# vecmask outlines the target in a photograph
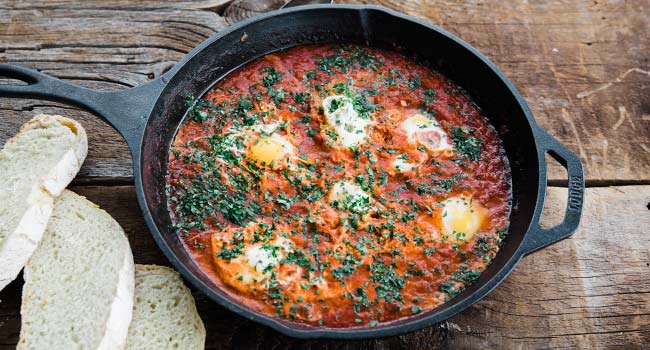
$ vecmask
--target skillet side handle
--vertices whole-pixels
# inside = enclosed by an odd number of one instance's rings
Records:
[[[544,181],[546,178],[546,152],[567,169],[568,177],[568,199],[563,222],[558,225],[547,229],[540,226],[539,221],[541,217],[541,212],[544,205],[543,201],[534,221],[531,225],[531,231],[527,236],[522,245],[524,256],[568,237],[578,228],[582,212],[585,188],[583,168],[581,160],[574,154],[539,126],[535,126],[535,136],[541,147],[539,158],[544,160],[544,165],[541,170],[544,172]],[[542,201],[544,198],[544,193],[541,193]],[[546,190],[545,184],[542,191]]]
[[[0,78],[6,78],[18,80],[28,84],[10,84],[0,85],[0,97],[17,98],[31,98],[65,103],[85,109],[101,117],[117,130],[126,140],[135,156],[138,150],[149,113],[164,85],[163,79],[159,78],[145,85],[118,91],[104,92],[90,89],[72,84],[30,69],[14,65],[0,64]]]

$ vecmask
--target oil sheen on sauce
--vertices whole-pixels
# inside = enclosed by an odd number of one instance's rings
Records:
[[[322,45],[297,47],[265,56],[228,75],[192,105],[171,146],[167,176],[169,207],[178,233],[198,265],[220,286],[245,307],[272,316],[317,327],[368,327],[425,312],[448,301],[479,277],[496,254],[507,231],[510,208],[510,169],[499,137],[478,108],[463,90],[440,74],[398,53],[363,47]]]

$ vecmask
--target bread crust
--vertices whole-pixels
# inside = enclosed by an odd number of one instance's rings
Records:
[[[40,350],[43,344],[48,344],[48,349],[65,350],[72,343],[82,342],[96,350],[115,350],[124,348],[133,311],[135,266],[128,240],[119,224],[107,213],[85,198],[65,189],[55,203],[54,214],[48,225],[43,242],[27,263],[24,276],[25,280],[21,310],[22,322],[20,337],[17,350]],[[92,249],[93,239],[100,244]],[[65,276],[71,276],[71,280],[65,280]],[[61,335],[61,340],[52,339]],[[38,329],[46,325],[49,329]],[[85,256],[80,261],[78,256]],[[74,316],[68,317],[69,312]]]
[[[17,134],[7,141],[3,149],[0,153],[0,164],[4,161],[11,163],[12,156],[7,149],[17,145],[21,142],[32,142],[27,133],[33,130],[65,127],[69,129],[74,138],[74,142],[66,152],[57,156],[55,165],[44,174],[27,174],[16,181],[30,181],[29,189],[20,200],[24,201],[20,206],[10,202],[0,203],[4,207],[4,212],[19,210],[17,223],[11,228],[11,223],[0,230],[8,230],[5,234],[0,234],[0,261],[2,265],[0,272],[0,290],[16,278],[20,271],[36,248],[42,237],[53,208],[53,198],[59,195],[78,173],[87,154],[87,136],[82,126],[74,120],[58,115],[49,115],[41,114],[36,116],[22,126]],[[0,221],[12,221],[4,219],[0,214]],[[29,158],[20,161],[30,162]],[[14,183],[14,188],[21,187]],[[0,175],[4,169],[0,169]]]
[[[133,320],[129,330],[129,336],[125,350],[142,350],[151,349],[162,350],[180,348],[187,350],[202,350],[205,345],[206,332],[202,321],[196,309],[195,303],[190,291],[184,284],[178,272],[168,267],[153,265],[136,265],[136,281],[134,313]],[[151,300],[161,301],[156,306],[155,311],[149,311]],[[173,316],[169,317],[165,314],[164,307],[174,304],[167,312],[172,312]],[[161,330],[165,335],[164,339],[156,337]],[[159,291],[157,287],[163,288],[164,292]],[[156,286],[152,289],[152,284]],[[177,326],[179,321],[181,326]]]

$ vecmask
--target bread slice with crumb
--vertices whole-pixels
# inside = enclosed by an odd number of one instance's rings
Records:
[[[134,263],[129,243],[122,228],[110,215],[83,197],[65,189],[54,202],[54,209],[40,244],[25,266],[21,313],[22,321],[18,350],[66,350],[71,349],[104,350],[122,349],[125,343],[133,309],[134,283]]]
[[[192,350],[204,350],[206,332],[202,321],[197,312],[193,297],[177,272],[166,267],[151,265],[136,265],[135,280],[135,299],[133,317],[128,333],[126,350],[173,350],[177,349]]]
[[[7,141],[0,153],[0,245],[0,290],[14,280],[38,245],[52,211],[53,198],[59,195],[78,172],[86,156],[88,147],[86,133],[80,124],[73,120],[60,116],[41,115],[35,117],[22,126],[18,134]]]

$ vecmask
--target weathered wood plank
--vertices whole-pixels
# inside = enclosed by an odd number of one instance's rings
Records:
[[[515,84],[526,99],[540,124],[585,160],[587,179],[603,182],[648,179],[650,172],[650,54],[650,8],[645,0],[618,1],[566,0],[540,1],[464,1],[442,0],[418,2],[400,0],[358,1],[353,2],[380,4],[430,21],[459,36],[479,49],[498,65]],[[555,167],[551,170],[550,179],[562,179],[561,170]]]
[[[286,0],[267,0],[263,1],[249,0],[233,0],[225,9],[223,15],[227,23],[233,24],[256,15],[278,9],[285,4]]]
[[[114,0],[109,2],[102,0],[87,0],[83,1],[67,0],[8,0],[0,4],[0,8],[15,9],[34,9],[57,8],[80,9],[107,9],[111,10],[124,9],[130,9],[146,11],[171,8],[182,9],[194,9],[218,11],[224,9],[222,8],[233,0],[218,0],[174,1],[144,0],[132,1],[134,0]]]
[[[650,181],[650,10],[643,0],[618,1],[556,0],[541,2],[502,1],[498,2],[437,0],[433,1],[380,0],[372,1],[431,21],[469,41],[499,65],[523,93],[541,125],[585,159],[588,182],[599,183]],[[199,309],[208,329],[208,349],[269,348],[318,348],[341,349],[372,348],[418,349],[449,348],[645,348],[650,338],[650,293],[646,281],[650,263],[650,244],[646,236],[650,222],[650,186],[589,188],[582,228],[571,238],[524,259],[507,281],[481,302],[448,321],[437,326],[405,336],[360,342],[302,341],[291,339],[235,316],[196,293]],[[143,84],[164,72],[194,46],[227,24],[219,15],[228,0],[211,0],[172,2],[153,0],[78,1],[70,0],[29,1],[9,0],[0,3],[0,61],[25,65],[87,87],[110,90]],[[127,147],[116,132],[92,115],[63,105],[41,101],[0,99],[0,144],[16,131],[21,124],[37,113],[59,113],[79,119],[89,132],[90,152],[77,183],[99,178],[130,181],[132,176]],[[143,223],[131,186],[105,187],[75,186],[75,190],[106,208],[126,228],[137,262],[167,264]],[[19,333],[20,280],[0,293],[0,349],[13,349]],[[552,188],[549,199],[548,221],[559,222],[566,190]],[[557,182],[566,176],[558,166],[551,169],[549,179]]]
[[[585,207],[580,229],[570,238],[526,257],[503,285],[478,304],[450,321],[450,326],[459,332],[455,346],[469,348],[482,344],[487,348],[578,348],[601,349],[646,349],[650,336],[650,290],[646,278],[650,270],[650,242],[648,235],[650,224],[650,186],[625,186],[587,189]],[[549,221],[558,222],[563,213],[566,189],[550,188],[547,211]]]
[[[423,2],[383,0],[373,1],[431,21],[460,36],[478,48],[499,65],[514,82],[527,99],[540,124],[582,157],[586,164],[587,179],[593,182],[647,181],[650,168],[650,70],[648,53],[650,49],[650,11],[643,0],[608,2],[554,0],[541,3],[510,1],[493,2],[440,0]],[[41,69],[45,72],[86,86],[104,89],[116,89],[145,83],[160,74],[206,37],[225,26],[225,21],[214,12],[224,1],[212,0],[173,3],[150,0],[138,4],[123,0],[113,2],[57,0],[52,2],[36,1],[9,1],[0,6],[0,62],[10,62]],[[123,142],[114,131],[84,112],[68,112],[83,119],[91,134],[101,134],[110,146],[91,141],[90,167],[84,167],[81,178],[111,177],[132,178],[130,160]],[[49,103],[0,99],[0,116],[4,121],[0,127],[0,142],[4,142],[20,124],[37,112],[50,112],[59,110]],[[560,168],[551,167],[549,179],[556,181],[565,179]]]
[[[459,315],[437,326],[399,337],[355,342],[331,341],[301,341],[282,336],[275,332],[234,315],[195,292],[197,304],[208,331],[207,349],[274,348],[301,348],[353,349],[364,348],[390,349],[479,348],[520,349],[576,348],[641,349],[650,341],[650,290],[646,279],[650,269],[650,241],[647,236],[650,225],[650,186],[605,187],[587,189],[585,211],[581,227],[574,236],[525,258],[506,281],[482,301]],[[137,205],[133,186],[106,187],[74,186],[73,190],[88,197],[115,217],[128,234],[137,263],[167,264],[145,226]],[[17,281],[0,293],[0,349],[11,349],[16,342],[20,326],[19,319],[20,290],[22,282]],[[566,195],[566,188],[550,188],[546,222],[560,222]]]
[[[105,90],[115,90],[143,84],[159,76],[199,43],[215,32],[225,27],[225,21],[214,12],[173,9],[161,9],[154,11],[126,10],[73,10],[56,8],[55,3],[41,3],[56,9],[22,10],[8,10],[0,8],[0,62],[9,62],[40,69],[44,72],[86,87]],[[43,101],[11,99],[0,99],[0,142],[4,143],[25,122],[38,113],[62,114],[79,120],[87,130],[89,137],[89,156],[78,178],[132,178],[132,164],[126,144],[115,130],[91,114],[69,106]],[[87,7],[97,7],[101,2],[76,2]],[[27,7],[23,2],[12,2],[19,7]],[[62,8],[69,2],[61,1]]]

